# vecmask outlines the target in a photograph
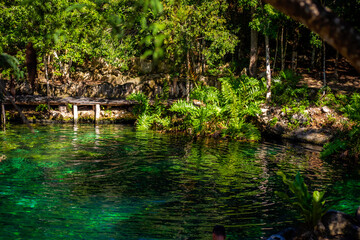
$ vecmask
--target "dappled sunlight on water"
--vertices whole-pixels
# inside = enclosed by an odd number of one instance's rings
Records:
[[[331,201],[339,200],[336,207],[349,212],[353,211],[359,203],[360,195],[359,173],[358,169],[348,169],[319,160],[319,151],[298,145],[271,143],[244,143],[209,139],[196,141],[188,137],[147,132],[137,132],[132,127],[120,125],[103,125],[95,127],[90,125],[52,125],[48,126],[36,126],[37,132],[34,136],[23,126],[13,126],[5,133],[0,133],[0,154],[7,157],[0,162],[0,195],[1,199],[0,218],[4,239],[200,239],[210,239],[213,225],[222,224],[227,227],[229,239],[259,239],[295,222],[297,214],[273,194],[275,190],[284,191],[280,178],[276,176],[276,171],[281,170],[293,176],[297,171],[301,171],[311,189],[327,189]]]

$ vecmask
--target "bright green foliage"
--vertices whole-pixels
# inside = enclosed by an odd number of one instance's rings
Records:
[[[45,112],[49,110],[48,105],[46,104],[40,104],[36,107],[35,111],[40,112]]]
[[[137,101],[138,104],[133,108],[133,113],[137,115],[146,114],[150,106],[148,97],[145,94],[141,93],[136,93],[129,95],[127,98],[127,100]]]
[[[181,114],[184,122],[182,128],[186,128],[190,127],[194,134],[201,134],[211,129],[217,124],[218,124],[217,120],[219,119],[222,109],[216,104],[207,104],[204,106],[196,106],[192,103],[189,103],[183,100],[179,100],[175,103],[174,103],[170,109],[170,111],[175,112]]]
[[[265,87],[263,81],[245,76],[243,76],[239,78],[228,77],[220,79],[222,86],[221,90],[224,107],[224,115],[228,117],[228,127],[225,131],[225,134],[235,138],[253,140],[258,140],[260,137],[260,132],[251,124],[246,121],[260,113],[260,105],[264,100]]]
[[[234,52],[237,42],[237,37],[227,29],[225,15],[228,4],[224,0],[209,1],[202,1],[198,3],[185,0],[180,2],[164,1],[164,14],[160,18],[160,22],[165,25],[164,33],[166,37],[164,43],[164,47],[166,54],[166,59],[171,61],[175,69],[180,69],[181,72],[190,71],[187,67],[183,64],[186,60],[187,53],[191,54],[191,57],[198,62],[202,57],[211,69],[222,63],[224,55]],[[196,66],[190,61],[191,72],[195,72]]]
[[[10,74],[14,74],[16,77],[18,79],[23,76],[23,72],[19,69],[19,61],[14,57],[5,53],[1,53],[0,56],[0,71],[4,71],[2,73],[6,75]]]
[[[321,48],[322,44],[322,40],[320,38],[317,34],[311,32],[310,34],[311,40],[310,38],[310,43],[313,47],[317,48]]]
[[[170,117],[162,117],[162,114],[165,113],[165,109],[162,103],[158,100],[152,105],[150,104],[150,100],[145,94],[141,93],[133,93],[127,97],[128,100],[132,100],[137,101],[138,104],[133,108],[133,112],[137,117],[137,121],[136,126],[138,130],[147,130],[153,127],[160,128],[167,128],[170,124]]]
[[[283,192],[274,192],[279,196],[284,199],[292,203],[293,206],[299,209],[301,214],[304,218],[305,223],[311,228],[315,227],[318,222],[321,218],[324,213],[329,209],[325,207],[325,200],[323,200],[325,192],[314,191],[312,194],[308,191],[308,188],[299,172],[295,176],[294,180],[289,180],[286,175],[282,172],[278,170],[277,175],[281,176],[283,181],[288,187],[291,194],[289,195]]]
[[[263,95],[264,87],[262,82],[255,79],[244,76],[240,78],[230,77],[220,79],[222,86],[220,93],[216,88],[210,87],[201,87],[195,88],[191,94],[191,98],[195,103],[180,100],[171,107],[170,111],[180,113],[184,121],[184,125],[182,127],[186,129],[190,128],[195,134],[200,134],[212,132],[220,129],[224,135],[237,139],[256,140],[260,139],[260,132],[247,120],[260,112],[259,104],[263,101]],[[200,104],[194,105],[195,104],[200,100]]]
[[[195,135],[207,135],[216,133],[236,139],[245,140],[253,140],[255,141],[260,139],[260,133],[258,129],[250,123],[251,118],[260,112],[259,106],[263,102],[265,88],[263,82],[256,79],[244,76],[239,78],[229,77],[220,79],[222,86],[221,91],[214,87],[204,86],[198,86],[192,90],[190,97],[191,101],[178,100],[167,110],[161,102],[156,101],[154,105],[150,105],[149,99],[144,94],[140,93],[133,94],[128,97],[129,100],[135,100],[141,104],[133,109],[135,114],[138,118],[137,123],[137,129],[162,128],[170,130],[183,131],[187,131]],[[171,122],[169,117],[163,118],[168,115],[173,115]]]
[[[321,156],[325,158],[336,155],[344,153],[344,157],[353,160],[359,158],[360,154],[360,113],[359,115],[360,107],[360,94],[354,93],[351,98],[350,102],[346,106],[341,109],[349,119],[353,120],[353,126],[344,132],[340,132],[336,139],[329,143],[324,146],[324,150],[321,152]]]
[[[231,118],[235,118],[244,119],[248,117],[252,117],[261,112],[259,106],[264,100],[265,86],[263,81],[253,78],[245,76],[241,76],[240,78],[231,77],[223,78],[219,79],[222,85],[221,89],[222,99],[225,106],[225,110]]]
[[[308,99],[308,90],[305,86],[300,88],[297,86],[299,82],[300,77],[296,75],[293,71],[289,70],[281,71],[278,75],[273,78],[274,83],[272,87],[272,103],[279,105],[285,105],[291,102],[302,103],[303,101]]]
[[[351,97],[350,103],[341,109],[345,114],[346,116],[355,121],[358,123],[360,122],[360,94],[356,93],[354,93]]]
[[[221,118],[222,109],[219,102],[219,92],[216,88],[212,87],[204,86],[199,86],[192,91],[189,98],[195,102],[187,102],[183,100],[179,100],[171,106],[170,111],[175,113],[182,118],[182,124],[180,125],[180,129],[185,130],[189,130],[195,134],[202,134],[216,131],[221,123]]]

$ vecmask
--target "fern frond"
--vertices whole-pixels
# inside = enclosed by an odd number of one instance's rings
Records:
[[[192,104],[194,103],[190,103],[186,101],[182,100],[179,100],[173,104],[170,108],[170,111],[175,112],[177,112],[185,115],[192,114],[197,111],[197,107]]]
[[[149,130],[151,128],[154,121],[154,116],[148,115],[146,114],[142,114],[138,119],[136,124],[136,128],[139,130]]]

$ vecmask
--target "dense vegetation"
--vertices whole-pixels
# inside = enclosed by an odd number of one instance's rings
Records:
[[[338,111],[348,116],[349,122],[333,143],[327,145],[323,156],[346,152],[346,156],[357,157],[360,151],[358,142],[359,120],[355,113],[359,107],[358,95],[346,96],[333,94],[326,86],[326,59],[334,58],[335,78],[339,77],[337,70],[339,63],[338,53],[326,45],[318,36],[268,5],[256,0],[205,0],[198,2],[183,0],[179,1],[163,0],[128,1],[98,0],[1,0],[0,4],[0,45],[2,78],[10,79],[17,78],[23,80],[26,72],[30,82],[40,71],[47,79],[60,79],[64,82],[71,81],[72,74],[80,66],[88,65],[99,59],[126,72],[134,74],[132,67],[136,59],[151,60],[157,66],[153,72],[163,72],[161,65],[165,66],[171,77],[177,77],[186,80],[186,100],[179,100],[169,108],[160,101],[168,96],[164,92],[153,105],[143,93],[136,93],[128,98],[142,102],[137,111],[139,115],[138,128],[155,128],[176,131],[187,131],[196,135],[213,135],[230,136],[237,139],[258,140],[260,136],[259,132],[252,122],[252,118],[260,113],[260,104],[283,107],[286,113],[301,113],[306,116],[306,109],[310,106],[332,105]],[[360,11],[358,0],[342,1],[320,2],[330,8],[338,15],[354,26],[358,30],[360,26],[356,19]],[[314,94],[305,86],[299,87],[296,71],[322,72],[323,88]],[[202,76],[215,78],[221,87],[216,88],[205,85],[199,80]],[[296,119],[292,119],[295,128],[300,126]]]
[[[101,58],[113,65],[121,67],[124,71],[128,69],[135,57],[152,57],[158,61],[171,63],[171,73],[187,76],[192,81],[196,81],[199,75],[219,75],[231,69],[237,74],[245,67],[249,67],[250,74],[256,77],[256,66],[260,66],[260,71],[264,68],[255,62],[258,56],[265,56],[264,36],[268,38],[273,71],[290,67],[295,71],[298,67],[321,70],[321,56],[325,47],[328,57],[335,57],[336,52],[324,46],[321,40],[302,25],[295,22],[275,10],[271,6],[256,0],[227,1],[223,0],[194,2],[190,1],[161,1],[153,0],[144,2],[99,0],[52,0],[48,1],[38,0],[22,0],[8,1],[2,0],[0,4],[0,11],[2,18],[0,24],[0,51],[16,56],[20,62],[21,66],[25,67],[25,52],[27,44],[31,41],[36,51],[39,65],[38,69],[44,72],[44,64],[50,64],[54,74],[65,78],[70,77],[76,66]],[[359,23],[355,21],[360,9],[357,0],[335,1],[325,4],[358,29]],[[249,58],[253,60],[249,66]],[[299,59],[300,55],[305,61]]]

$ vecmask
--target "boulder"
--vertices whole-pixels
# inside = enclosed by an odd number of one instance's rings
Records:
[[[359,224],[356,219],[349,215],[342,212],[336,211],[327,211],[321,219],[321,220],[315,228],[315,232],[319,239],[327,239],[348,240],[360,240],[360,228]]]
[[[324,131],[318,130],[320,129],[314,129],[300,128],[283,135],[284,138],[301,141],[302,142],[307,142],[315,144],[322,145],[330,141],[332,137],[332,135]]]
[[[355,217],[339,211],[332,210],[325,213],[319,222],[315,227],[313,231],[307,228],[304,228],[301,226],[296,229],[292,228],[287,228],[284,230],[267,238],[267,240],[360,240],[360,207],[356,210]]]
[[[64,113],[68,112],[67,111],[67,107],[65,106],[59,106],[59,112]]]
[[[0,154],[0,162],[7,159],[6,155]]]
[[[322,112],[325,113],[330,113],[331,111],[331,109],[329,107],[325,106],[321,108]]]

